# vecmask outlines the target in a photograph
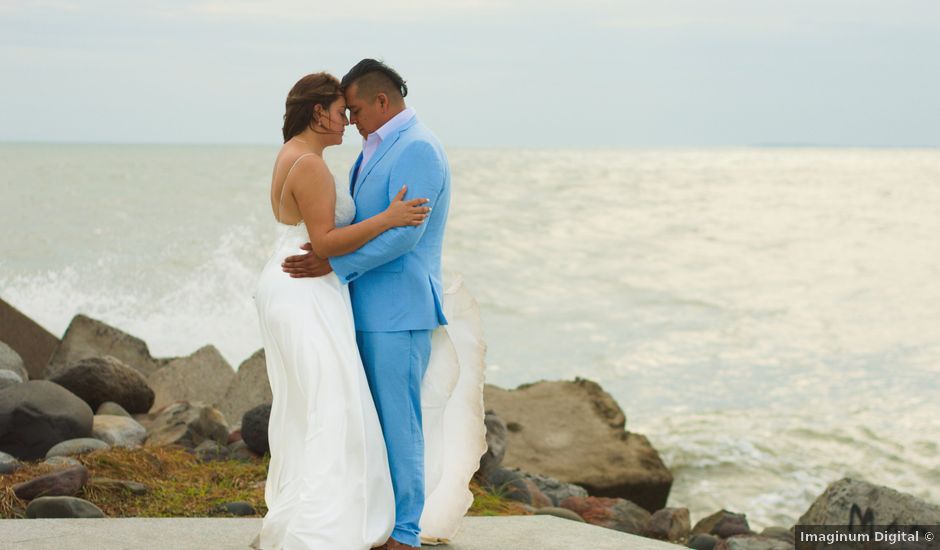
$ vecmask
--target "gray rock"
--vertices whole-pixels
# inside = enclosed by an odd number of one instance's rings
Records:
[[[486,436],[487,450],[481,458],[478,474],[483,480],[492,471],[500,467],[506,452],[506,445],[507,429],[505,424],[499,416],[487,410],[484,420],[486,431]]]
[[[271,409],[271,404],[262,404],[246,412],[243,416],[241,422],[241,435],[242,439],[251,450],[259,455],[263,455],[269,451],[268,426]]]
[[[715,546],[715,550],[794,550],[794,545],[790,543],[773,538],[756,535],[737,535],[723,540],[719,540]]]
[[[63,441],[55,445],[47,451],[46,458],[58,456],[72,456],[87,453],[97,450],[110,448],[109,444],[99,439],[88,437],[90,438],[79,438]]]
[[[69,496],[77,494],[88,480],[88,470],[83,466],[79,465],[60,469],[12,486],[15,495],[22,500],[31,500],[43,496]]]
[[[584,520],[576,513],[569,509],[558,507],[544,507],[536,510],[534,515],[547,515],[584,523]]]
[[[18,354],[28,371],[28,376],[23,377],[24,382],[28,379],[41,379],[43,371],[59,342],[57,337],[5,301],[0,298],[0,338],[8,346]]]
[[[249,449],[243,440],[240,439],[233,442],[228,445],[229,455],[232,459],[238,460],[244,462],[248,462],[252,461],[259,456]]]
[[[590,495],[584,488],[574,484],[565,483],[555,479],[540,475],[521,472],[524,477],[534,482],[541,492],[545,494],[552,502],[555,507],[559,506],[562,501],[572,496],[581,497],[586,497]]]
[[[93,477],[88,481],[87,485],[110,490],[123,490],[135,495],[144,495],[148,493],[149,489],[145,484],[128,480],[116,479],[101,477]]]
[[[83,315],[77,315],[72,320],[45,370],[45,378],[49,379],[62,369],[78,361],[93,357],[112,356],[136,370],[145,378],[152,374],[158,367],[157,362],[153,359],[145,342],[140,339],[123,332],[102,322]]]
[[[794,544],[794,532],[789,528],[778,526],[768,526],[760,534],[761,536],[780,540]]]
[[[147,433],[143,425],[130,417],[111,415],[94,415],[92,436],[115,447],[135,448],[141,446],[146,437]]]
[[[691,532],[693,534],[709,534],[714,535],[720,538],[725,538],[740,534],[752,534],[746,519],[746,515],[732,512],[725,510],[720,510],[696,523]]]
[[[845,478],[829,485],[826,489],[813,503],[804,515],[798,520],[797,524],[804,525],[935,525],[940,524],[940,506],[926,502],[913,496],[887,487],[875,485],[864,481]]]
[[[44,464],[56,467],[64,467],[83,466],[82,462],[70,456],[54,456],[48,458],[43,461],[43,465]]]
[[[570,497],[562,502],[562,507],[574,511],[588,523],[641,536],[650,519],[650,513],[636,504],[621,498],[589,497]]]
[[[176,402],[162,409],[149,424],[147,438],[144,444],[148,446],[180,445],[187,448],[193,449],[205,440],[210,439],[225,445],[228,435],[228,427],[223,416],[217,409],[200,402]]]
[[[717,544],[719,539],[713,535],[703,534],[693,534],[688,541],[687,546],[696,550],[714,550]]]
[[[44,380],[31,380],[0,391],[0,450],[23,460],[33,460],[43,458],[51,447],[64,440],[91,436],[93,411],[85,402],[60,385]]]
[[[677,541],[687,539],[690,533],[691,527],[689,509],[678,507],[677,508],[667,507],[656,512],[652,515],[645,529],[645,536],[652,538],[669,541]]]
[[[12,473],[22,467],[22,464],[13,456],[4,452],[0,452],[0,474],[7,474]]]
[[[4,342],[0,340],[0,371],[4,371],[11,372],[16,374],[20,382],[26,381],[30,378],[24,362],[20,355],[11,347]]]
[[[96,409],[106,402],[111,401],[115,402],[131,413],[144,413],[149,411],[154,399],[154,392],[148,385],[146,380],[139,372],[111,356],[85,358],[58,370],[49,380],[63,386],[87,402],[92,409]]]
[[[99,508],[89,501],[80,498],[65,496],[48,496],[35,499],[26,507],[26,516],[31,519],[46,518],[102,518],[107,517]]]
[[[486,480],[486,488],[503,498],[521,502],[525,504],[531,505],[533,500],[530,488],[522,474],[518,470],[501,468],[491,471]]]
[[[19,374],[13,371],[9,370],[0,370],[0,390],[19,384],[20,384],[24,381]]]
[[[102,415],[121,416],[131,418],[132,416],[129,412],[120,405],[112,401],[108,401],[101,404],[96,411],[96,415]]]
[[[231,457],[227,446],[212,440],[206,440],[195,447],[194,451],[199,461],[204,462],[219,460],[225,460]]]
[[[217,406],[227,419],[240,419],[249,410],[260,405],[272,402],[273,398],[267,374],[264,350],[260,349],[239,366],[221,401]]]
[[[507,447],[502,466],[516,468],[582,486],[592,495],[625,498],[652,512],[665,506],[673,477],[645,436],[624,431],[626,418],[616,401],[596,383],[581,378],[574,381],[538,382],[509,391],[490,385],[485,386],[484,398],[486,406],[506,422],[507,430]]]
[[[256,511],[250,503],[242,501],[236,501],[234,502],[227,502],[220,505],[216,508],[216,512],[219,513],[228,514],[238,516],[248,516],[255,515]]]
[[[153,373],[147,380],[155,395],[152,411],[176,401],[199,401],[215,404],[222,402],[228,387],[235,378],[235,372],[214,346],[209,345],[204,347],[187,357],[175,359]]]

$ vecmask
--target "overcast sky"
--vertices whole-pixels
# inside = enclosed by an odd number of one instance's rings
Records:
[[[304,74],[326,69],[339,76],[363,57],[379,57],[400,71],[410,85],[408,102],[448,146],[642,147],[795,144],[862,146],[940,146],[940,1],[934,0],[540,0],[258,1],[0,0],[0,141],[279,143],[284,97],[295,81]]]

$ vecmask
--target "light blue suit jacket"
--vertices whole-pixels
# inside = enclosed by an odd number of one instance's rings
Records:
[[[397,227],[384,232],[354,252],[329,259],[331,266],[341,281],[349,284],[356,327],[359,331],[388,332],[410,330],[430,330],[447,323],[442,307],[442,285],[441,260],[443,240],[450,199],[450,169],[446,155],[439,140],[414,116],[396,132],[386,137],[356,179],[357,169],[362,160],[361,154],[349,174],[357,210],[354,222],[358,222],[385,211],[404,183],[409,187],[405,199],[428,198],[432,210],[429,217],[419,226]]]

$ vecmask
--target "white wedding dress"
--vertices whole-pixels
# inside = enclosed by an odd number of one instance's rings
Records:
[[[253,544],[264,550],[338,549],[363,550],[385,543],[394,527],[394,498],[383,435],[357,348],[349,291],[333,272],[319,278],[292,278],[280,268],[285,257],[298,254],[309,238],[303,222],[293,226],[278,223],[278,237],[272,254],[259,276],[255,297],[273,399],[268,432],[271,456],[265,488],[266,513],[259,536]],[[477,306],[457,276],[445,284],[444,310],[450,324],[434,331],[430,363],[421,389],[425,440],[426,505],[420,523],[424,543],[444,543],[454,537],[473,498],[467,486],[486,448],[482,398],[485,348]],[[336,227],[348,225],[355,217],[355,205],[345,186],[337,184]]]

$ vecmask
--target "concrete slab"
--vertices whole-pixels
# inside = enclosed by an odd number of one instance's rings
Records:
[[[45,519],[0,520],[0,549],[9,550],[246,550],[260,528],[261,519],[171,518]],[[467,517],[455,541],[450,545],[434,547],[443,550],[613,550],[679,550],[681,546],[634,536],[607,529],[548,516],[512,516],[508,517]]]

